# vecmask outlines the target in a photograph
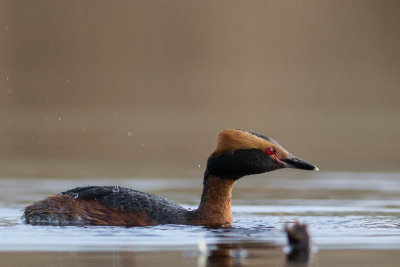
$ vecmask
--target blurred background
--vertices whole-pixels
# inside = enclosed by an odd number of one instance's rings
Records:
[[[171,177],[202,176],[208,155],[215,149],[217,133],[224,128],[238,128],[257,132],[272,137],[292,153],[315,164],[323,171],[400,171],[400,1],[195,1],[61,1],[47,0],[25,1],[0,0],[0,177]]]

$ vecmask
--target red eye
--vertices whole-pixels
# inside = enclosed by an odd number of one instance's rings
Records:
[[[275,154],[275,152],[274,148],[270,147],[271,148],[268,148],[265,150],[266,154],[271,155]]]

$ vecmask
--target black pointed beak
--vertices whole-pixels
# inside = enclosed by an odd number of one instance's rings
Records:
[[[287,168],[294,168],[299,169],[310,170],[319,171],[318,167],[315,166],[301,159],[297,158],[293,156],[292,158],[288,159],[281,159],[282,163],[283,161]]]

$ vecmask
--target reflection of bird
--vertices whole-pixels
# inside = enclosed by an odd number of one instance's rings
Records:
[[[27,223],[38,225],[100,225],[137,226],[165,224],[218,225],[230,224],[233,222],[231,208],[231,194],[233,185],[236,180],[247,175],[263,173],[286,167],[309,170],[319,170],[315,166],[295,157],[288,152],[275,141],[265,136],[240,130],[224,130],[219,134],[218,143],[216,149],[209,158],[204,176],[204,186],[199,207],[195,210],[188,210],[163,198],[150,194],[122,187],[98,186],[78,187],[35,203],[27,207],[24,212],[24,218]]]

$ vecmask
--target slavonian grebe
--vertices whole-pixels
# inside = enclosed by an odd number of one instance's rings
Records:
[[[319,170],[315,166],[292,155],[271,138],[254,133],[238,130],[229,129],[220,132],[216,149],[209,157],[204,175],[203,190],[199,207],[195,210],[188,210],[163,198],[150,194],[126,188],[110,186],[91,186],[75,188],[34,203],[25,208],[23,218],[26,223],[37,225],[79,225],[140,226],[164,224],[205,225],[227,225],[233,222],[231,207],[231,199],[232,189],[235,181],[243,176],[267,172],[286,167],[309,170]]]

